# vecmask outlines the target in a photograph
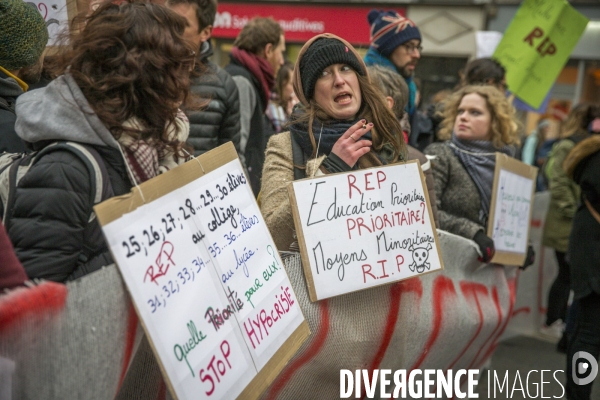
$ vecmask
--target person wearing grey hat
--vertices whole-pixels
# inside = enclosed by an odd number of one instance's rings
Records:
[[[25,152],[26,148],[23,142],[16,134],[14,127],[16,119],[15,110],[16,98],[28,89],[28,84],[36,83],[40,77],[42,69],[42,54],[48,40],[48,32],[44,19],[35,7],[21,0],[0,0],[0,152]]]
[[[306,176],[342,172],[395,163],[406,158],[406,145],[402,139],[402,129],[399,122],[388,107],[380,91],[371,83],[365,64],[356,51],[348,42],[332,34],[325,33],[314,37],[303,46],[297,59],[292,79],[295,92],[300,102],[295,108],[290,118],[289,131],[273,136],[267,146],[262,177],[261,210],[279,251],[297,250],[292,212],[286,183]]]

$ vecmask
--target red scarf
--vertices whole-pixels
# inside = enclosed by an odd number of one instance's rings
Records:
[[[274,86],[275,81],[273,68],[267,60],[256,55],[257,54],[250,53],[237,47],[233,47],[231,53],[232,56],[243,66],[251,72],[261,83],[263,90],[263,98],[265,107],[270,97],[271,90]]]

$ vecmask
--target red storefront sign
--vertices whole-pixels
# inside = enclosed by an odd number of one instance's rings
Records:
[[[285,32],[286,41],[293,42],[304,42],[318,34],[327,32],[335,34],[356,45],[369,45],[369,27],[367,18],[368,12],[375,7],[369,6],[325,6],[319,5],[303,6],[275,4],[224,3],[220,2],[218,8],[213,31],[213,38],[235,38],[247,22],[254,17],[258,16],[265,17],[272,17],[279,22]],[[405,8],[392,8],[399,13],[405,15]]]

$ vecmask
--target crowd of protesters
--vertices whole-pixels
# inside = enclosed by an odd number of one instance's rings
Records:
[[[45,22],[37,10],[21,0],[0,0],[0,30],[11,35],[0,43],[0,151],[12,153],[38,152],[34,163],[2,204],[3,223],[0,227],[0,288],[13,288],[34,277],[66,283],[113,262],[91,207],[100,201],[129,192],[131,188],[226,142],[234,143],[279,251],[299,251],[287,185],[301,178],[418,160],[425,174],[436,227],[473,241],[479,249],[481,262],[491,261],[496,248],[486,229],[490,210],[496,151],[540,168],[537,190],[549,190],[551,198],[543,243],[554,249],[560,271],[550,291],[546,325],[576,321],[565,333],[559,347],[571,355],[583,349],[598,358],[600,347],[600,185],[600,106],[587,103],[574,106],[557,139],[550,136],[551,121],[543,117],[521,147],[522,131],[508,96],[504,67],[492,59],[473,60],[463,69],[460,86],[440,94],[424,113],[417,110],[419,94],[414,77],[422,51],[420,31],[413,21],[393,11],[373,10],[368,14],[371,44],[364,58],[345,39],[328,33],[315,36],[304,45],[294,63],[285,61],[285,32],[273,18],[253,18],[234,41],[229,64],[222,69],[211,61],[211,37],[217,6],[216,0],[167,0],[164,6],[141,1],[105,3],[91,13],[73,21],[80,28],[65,36],[45,74],[53,79],[39,89],[27,90],[40,79],[48,35]],[[588,399],[592,385],[576,386],[569,380],[566,394],[573,399]],[[89,168],[81,153],[100,166],[100,175]],[[533,248],[529,246],[523,269],[534,262]],[[96,179],[106,181],[100,192],[93,186]],[[575,293],[573,305],[568,306],[570,290]]]

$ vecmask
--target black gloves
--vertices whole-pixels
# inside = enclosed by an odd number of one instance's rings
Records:
[[[478,246],[482,255],[483,256],[478,258],[479,261],[487,263],[493,258],[495,251],[494,243],[492,239],[487,236],[481,229],[475,235],[473,239]]]
[[[530,245],[529,244],[527,251],[526,257],[524,263],[519,269],[524,270],[535,262],[535,253],[532,246]]]

